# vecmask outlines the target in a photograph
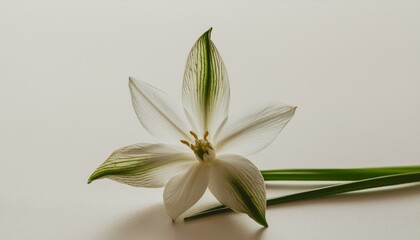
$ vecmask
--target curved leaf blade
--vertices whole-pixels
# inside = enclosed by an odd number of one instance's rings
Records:
[[[420,182],[420,172],[416,172],[412,173],[398,174],[395,175],[383,176],[354,182],[325,187],[313,190],[298,193],[280,197],[268,199],[267,201],[267,205],[272,205],[318,198],[322,197],[335,195],[350,192],[381,187],[397,185],[409,183]],[[202,217],[216,214],[230,211],[230,209],[222,205],[198,213],[183,219],[187,221]]]

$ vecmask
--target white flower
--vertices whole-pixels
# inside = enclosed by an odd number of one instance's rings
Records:
[[[89,183],[96,179],[105,177],[126,184],[143,187],[164,187],[164,202],[169,216],[174,220],[198,201],[208,187],[214,196],[223,204],[235,211],[245,213],[262,225],[268,226],[265,218],[266,200],[266,192],[263,178],[259,170],[249,160],[242,156],[260,151],[272,142],[294,114],[296,107],[275,103],[269,103],[247,106],[245,111],[235,112],[228,116],[228,109],[230,98],[230,89],[226,69],[218,52],[210,38],[211,29],[199,38],[193,47],[188,58],[183,82],[182,95],[183,107],[163,92],[141,81],[130,78],[129,85],[134,109],[141,123],[152,135],[173,141],[173,145],[165,144],[135,144],[117,150],[89,177]]]

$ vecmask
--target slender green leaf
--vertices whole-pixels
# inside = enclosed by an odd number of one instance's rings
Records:
[[[261,171],[265,181],[334,181],[347,181],[358,180],[382,176],[406,173],[420,172],[420,166],[400,166],[398,167],[365,168],[337,169],[293,169],[271,170],[265,170]]]
[[[313,190],[298,193],[275,198],[267,199],[267,205],[272,205],[298,201],[317,198],[339,194],[361,190],[383,187],[416,182],[420,182],[420,172],[416,172],[414,173],[408,173],[384,176],[357,181],[348,183],[325,187]],[[187,221],[202,217],[230,211],[230,209],[222,205],[198,213],[188,217],[183,220]]]

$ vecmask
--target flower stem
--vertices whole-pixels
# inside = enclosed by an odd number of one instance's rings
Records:
[[[416,172],[412,173],[407,173],[392,175],[376,177],[348,183],[325,187],[284,196],[275,198],[267,199],[267,205],[272,205],[298,201],[317,198],[339,194],[361,190],[383,187],[416,182],[420,182],[420,172]],[[185,221],[191,220],[202,217],[216,214],[230,211],[230,209],[222,205],[203,211],[188,217],[184,218]]]
[[[292,169],[270,170],[262,170],[261,172],[263,176],[265,181],[351,181],[364,179],[390,175],[407,173],[420,172],[420,166],[404,166],[402,167],[392,167],[370,168],[362,168],[340,169]]]

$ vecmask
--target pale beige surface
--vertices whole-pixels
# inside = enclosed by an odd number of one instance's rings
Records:
[[[260,4],[256,1],[222,1],[197,3],[193,1],[92,1],[10,2],[0,1],[0,239],[104,239],[361,239],[417,239],[420,234],[420,187],[412,186],[399,190],[322,199],[269,208],[267,212],[270,228],[263,229],[243,214],[227,214],[187,223],[172,224],[162,205],[162,189],[138,189],[103,180],[86,185],[87,176],[116,148],[133,143],[155,141],[140,125],[131,106],[127,83],[129,74],[161,88],[179,99],[184,65],[189,49],[200,34],[212,26],[214,41],[226,63],[231,82],[233,108],[258,100],[276,100],[299,106],[294,118],[272,145],[260,153],[249,157],[259,168],[357,167],[420,164],[420,1],[274,1]],[[308,189],[308,185],[287,186],[283,184],[268,186],[270,196]]]

